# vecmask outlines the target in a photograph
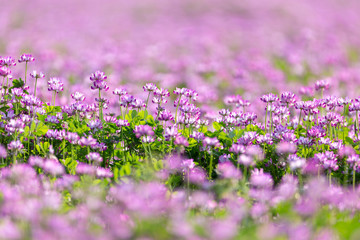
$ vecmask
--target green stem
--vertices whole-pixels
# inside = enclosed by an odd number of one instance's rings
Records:
[[[18,108],[20,107],[18,106],[19,104],[17,100],[15,104],[15,111],[17,116],[19,113]]]
[[[323,93],[324,89],[322,87],[321,89],[321,99],[323,99]],[[323,109],[321,106],[320,109],[321,116],[323,116]]]
[[[356,172],[355,167],[354,165],[353,174],[353,191],[355,191],[355,186],[356,176]]]
[[[166,125],[166,121],[164,121],[164,128],[163,137],[163,141],[162,152],[165,157],[165,139]]]
[[[74,159],[74,148],[72,143],[71,145],[71,154],[73,161]]]
[[[38,78],[36,76],[35,80],[35,84],[34,95],[36,97],[37,86],[37,82]]]
[[[329,123],[328,127],[329,125],[330,139],[333,139],[333,134],[332,127]]]
[[[209,174],[209,178],[211,181],[212,177],[212,175],[213,165],[212,167],[213,163],[213,153],[211,148],[210,158],[209,171],[208,176]]]
[[[272,133],[272,108],[270,111],[270,133]]]
[[[103,112],[101,98],[101,91],[99,88],[99,117],[102,123],[103,121],[104,123],[103,116]]]
[[[66,153],[66,143],[64,139],[63,142],[63,161],[65,165],[65,161],[66,155],[65,157]]]
[[[180,94],[179,99],[176,109],[175,114],[175,126],[177,123],[177,114],[180,102],[182,95],[181,96]]]
[[[343,143],[345,143],[345,117],[346,105],[344,105],[343,118]]]
[[[188,167],[187,172],[187,195],[188,195],[187,199],[189,200],[190,196],[190,179],[189,181],[190,175],[190,170]]]
[[[0,101],[2,99],[3,93],[5,90],[4,89],[5,77],[3,77],[3,80],[0,93]]]
[[[5,91],[5,95],[7,94],[8,83],[9,81],[9,77],[7,75],[7,81]],[[5,96],[4,96],[4,97],[5,97]]]
[[[290,121],[290,112],[289,110],[289,114],[287,118],[287,123],[291,122]],[[287,103],[287,109],[289,109],[289,103]]]
[[[16,154],[15,153],[17,152],[14,152],[13,155],[13,165],[17,164],[16,163]]]
[[[151,92],[149,92],[146,102],[146,105],[144,111],[144,119],[146,119],[147,115],[148,102],[150,97]]]
[[[357,139],[359,136],[359,122],[358,115],[358,111],[356,111],[356,122],[357,130],[356,135],[357,133]]]
[[[123,117],[122,110],[121,102],[121,98],[119,95],[119,99],[120,111],[120,117],[122,118]]]
[[[152,162],[153,157],[152,159],[151,146],[150,148],[150,143],[148,143],[148,147],[149,151],[148,149],[150,157],[150,158]]]
[[[128,104],[127,106],[124,113],[124,121],[126,116],[128,113]]]
[[[300,108],[300,111],[298,123],[298,134],[300,138],[300,127],[301,117],[301,113],[302,113]]]
[[[30,131],[29,130],[28,143],[28,157],[30,157],[30,137],[29,139],[30,135]]]
[[[243,173],[244,177],[243,175],[244,183],[245,184],[247,180],[247,166],[244,165],[244,172]]]
[[[145,152],[145,160],[148,167],[149,165],[149,159],[148,161],[149,156],[148,151],[144,143],[141,141]]]
[[[27,66],[28,62],[25,62],[25,74],[24,83],[26,86],[27,72]]]
[[[265,121],[265,135],[267,132],[267,120],[268,108],[268,104],[267,102],[266,108]]]
[[[349,169],[347,165],[345,165],[345,170],[343,171],[347,174],[344,174],[343,184],[344,186],[347,185],[349,172]]]
[[[54,90],[53,94],[52,99],[53,106],[55,106],[55,98],[56,92]]]

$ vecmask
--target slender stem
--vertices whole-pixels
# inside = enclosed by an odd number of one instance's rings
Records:
[[[37,82],[38,78],[36,76],[35,81],[35,83],[34,96],[36,96],[37,86]]]
[[[125,127],[121,127],[121,140],[123,148],[123,152],[125,157],[125,161],[127,162],[127,152],[125,151],[126,149],[126,145],[123,134],[123,128]]]
[[[124,121],[125,119],[125,118],[128,112],[128,106],[127,104],[124,114]]]
[[[345,117],[346,105],[344,105],[343,118],[343,143],[345,143]]]
[[[99,117],[102,122],[103,122],[103,111],[102,106],[101,95],[101,91],[99,88]]]
[[[164,121],[164,126],[163,139],[162,144],[163,142],[162,151],[163,155],[165,155],[165,140],[166,126],[166,121]]]
[[[182,95],[180,95],[179,98],[178,105],[177,103],[175,114],[175,126],[177,123],[177,114],[180,103],[180,102]]]
[[[356,176],[356,172],[355,167],[354,165],[353,174],[353,191],[355,191],[355,186]]]
[[[300,127],[301,117],[301,113],[302,113],[300,108],[300,111],[298,123],[298,128],[297,126],[298,130],[298,134],[300,138]]]
[[[290,121],[290,112],[289,110],[289,114],[287,118],[287,123],[291,122]],[[289,109],[289,103],[287,103],[287,109]]]
[[[74,159],[74,148],[72,143],[71,145],[71,154],[73,161]]]
[[[272,133],[272,109],[270,109],[270,133]]]
[[[151,92],[149,92],[146,103],[145,110],[146,110],[148,106],[148,102],[150,97]]]
[[[160,108],[161,110],[161,105],[162,101],[160,101],[158,105],[157,115],[155,120],[157,120],[159,116],[160,112],[161,114]]]
[[[190,170],[188,167],[187,172],[187,196],[188,194],[187,198],[189,201],[190,195],[190,178],[189,180],[190,176]]]
[[[30,137],[29,139],[30,135],[30,131],[29,130],[28,143],[28,157],[30,157]]]
[[[211,181],[212,177],[212,175],[213,165],[212,167],[213,163],[213,153],[211,148],[210,158],[209,171],[208,176],[209,174],[209,178]]]
[[[267,120],[268,108],[268,104],[267,102],[266,108],[265,121],[265,135],[267,132]]]
[[[331,124],[328,124],[329,131],[330,135],[330,139],[333,139],[333,135],[332,128]]]
[[[17,164],[16,163],[16,150],[13,154],[13,165]]]
[[[147,157],[146,155],[148,155],[148,152],[147,148],[146,148],[144,143],[141,141],[144,149],[145,153],[145,160],[148,167],[149,165],[148,156]]]
[[[5,77],[4,75],[3,80],[0,93],[1,94],[0,97],[0,101],[2,99],[3,91],[5,94],[4,90],[5,91],[4,89]]]
[[[348,181],[349,170],[348,165],[345,165],[345,169],[344,172],[345,172],[343,181],[343,185],[347,185]]]
[[[147,115],[148,102],[150,97],[151,92],[149,92],[146,102],[146,105],[144,111],[144,119],[146,119]]]
[[[120,95],[119,97],[119,101],[120,109],[120,115],[121,119],[123,114],[122,113],[121,99]]]
[[[63,142],[63,161],[65,165],[66,150],[66,143],[64,139]]]
[[[321,99],[323,99],[323,93],[324,89],[322,87],[321,89]],[[323,116],[323,109],[321,106],[320,109],[321,116]]]
[[[244,175],[243,177],[244,181],[244,186],[247,180],[247,167],[245,164],[244,167],[243,175]]]
[[[55,104],[55,92],[53,92],[52,99],[53,107]]]
[[[359,136],[359,122],[358,115],[358,111],[356,111],[356,122],[357,130],[356,135],[357,133],[357,139]]]
[[[5,91],[5,95],[7,94],[8,83],[9,81],[9,77],[7,75],[7,79]],[[5,97],[5,96],[4,96],[4,97]]]
[[[151,150],[150,143],[148,143],[148,149],[150,157],[151,162],[152,162],[152,158],[153,160]]]
[[[25,62],[25,74],[24,83],[26,86],[27,72],[27,66],[28,62]]]
[[[33,152],[35,156],[36,154],[37,150],[36,152],[37,148],[36,150],[36,145],[37,139],[35,135],[34,138],[33,144],[34,146]]]

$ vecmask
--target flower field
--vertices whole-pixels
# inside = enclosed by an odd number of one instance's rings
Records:
[[[197,0],[72,1],[20,0],[0,3],[0,239],[152,239],[156,240],[169,239],[268,239],[315,240],[360,239],[360,123],[360,3],[356,0],[339,1],[335,0],[301,1],[275,0],[245,1]]]

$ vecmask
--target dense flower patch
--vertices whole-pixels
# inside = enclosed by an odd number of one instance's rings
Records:
[[[147,94],[146,100],[135,97],[125,88],[112,89],[113,97],[118,99],[118,113],[106,111],[109,101],[102,93],[109,91],[108,78],[104,72],[97,71],[90,75],[91,90],[98,93],[92,103],[85,103],[85,95],[79,91],[71,94],[72,102],[61,107],[56,104],[57,94],[63,91],[64,85],[60,78],[48,78],[48,91],[53,93],[51,102],[44,102],[36,96],[37,81],[44,81],[45,73],[34,71],[30,73],[27,83],[33,82],[33,87],[28,86],[21,78],[13,79],[11,72],[17,61],[11,57],[2,57],[0,61],[3,80],[1,110],[1,210],[3,217],[0,229],[1,235],[13,239],[29,237],[36,238],[119,238],[148,237],[158,239],[171,239],[175,238],[198,239],[267,238],[288,237],[292,239],[307,238],[325,239],[350,236],[358,226],[360,192],[357,187],[359,163],[358,146],[359,123],[358,114],[360,100],[331,96],[323,97],[331,83],[329,79],[316,81],[314,88],[321,97],[302,101],[293,92],[284,92],[278,95],[271,93],[261,96],[264,113],[259,117],[248,109],[251,103],[238,95],[227,96],[223,101],[229,108],[219,109],[217,116],[210,115],[197,107],[198,93],[193,89],[176,87],[172,92],[153,83],[144,84],[143,89]],[[17,62],[31,64],[35,57],[24,53]],[[149,105],[156,105],[154,115],[148,112]],[[174,106],[165,105],[171,101]]]
[[[29,1],[20,0],[0,3],[0,239],[295,239],[359,239],[360,217],[360,160],[359,149],[360,73],[359,68],[360,50],[360,5],[357,0],[337,1],[239,0],[137,0],[127,1],[65,0],[59,1],[35,0]]]

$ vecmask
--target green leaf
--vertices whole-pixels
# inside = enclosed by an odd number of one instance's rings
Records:
[[[45,155],[48,151],[50,146],[50,143],[48,142],[41,142],[40,145],[43,152]]]
[[[113,171],[113,177],[115,181],[117,181],[119,177],[119,169],[116,167],[114,167],[112,171]]]
[[[217,122],[213,122],[213,126],[216,131],[220,131],[222,128],[221,124]]]
[[[127,176],[131,174],[131,165],[129,162],[127,163],[121,167],[120,171],[119,169],[119,174],[122,178],[122,176]]]
[[[132,118],[134,119],[138,114],[136,110],[132,110],[128,113],[131,114]]]
[[[352,145],[354,144],[354,142],[350,137],[346,137],[345,139],[345,143]]]
[[[152,115],[148,115],[146,118],[146,123],[151,126],[155,126],[156,124],[156,123]]]
[[[218,136],[219,141],[224,142],[227,146],[231,146],[232,144],[232,139],[228,137],[226,133],[224,132],[220,132]]]
[[[12,82],[13,84],[12,88],[20,88],[24,86],[24,80],[23,82],[21,78],[18,79],[14,79]]]
[[[0,108],[0,112],[1,111],[5,113],[7,112],[7,110],[11,107],[8,106],[4,106]]]
[[[40,122],[39,121],[38,125],[37,125],[35,130],[34,133],[36,136],[42,136],[46,134],[49,129],[44,123]]]
[[[65,159],[65,166],[68,166],[73,160],[73,159],[69,157]]]
[[[34,131],[36,127],[36,123],[33,121],[31,124],[30,131],[33,132],[34,132]]]
[[[29,126],[26,126],[24,129],[24,133],[23,134],[25,138],[26,136],[26,139],[29,135],[30,130]]]

